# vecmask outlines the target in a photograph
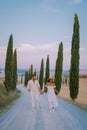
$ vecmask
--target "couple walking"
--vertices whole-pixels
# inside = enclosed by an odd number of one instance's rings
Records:
[[[28,82],[27,88],[31,95],[31,101],[32,107],[32,111],[34,111],[35,107],[35,102],[36,104],[37,109],[39,109],[39,93],[42,94],[45,92],[45,89],[41,90],[40,87],[39,83],[37,79],[36,75],[33,75],[31,80],[29,81]],[[55,85],[52,78],[49,78],[47,82],[45,87],[47,88],[47,93],[48,101],[50,112],[54,112],[55,107],[59,106],[58,105],[57,99],[55,93],[54,88],[55,90]]]

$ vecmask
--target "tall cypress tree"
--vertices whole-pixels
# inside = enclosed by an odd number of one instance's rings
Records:
[[[40,72],[39,77],[39,81],[41,89],[43,88],[44,76],[44,60],[42,58],[41,63]]]
[[[79,51],[80,45],[80,41],[79,26],[79,22],[77,14],[75,14],[74,21],[73,31],[72,42],[71,55],[71,59],[70,74],[70,81],[69,86],[70,92],[70,96],[73,100],[77,98],[79,90],[79,60],[80,56]]]
[[[46,65],[45,78],[45,85],[50,75],[50,71],[49,62],[49,54],[47,57]]]
[[[55,73],[55,80],[56,88],[59,92],[61,88],[62,77],[62,73],[63,63],[63,44],[62,41],[59,45],[59,49],[57,58],[56,62]]]
[[[29,74],[27,70],[25,73],[25,79],[24,84],[26,87],[29,79]]]
[[[17,53],[16,48],[13,55],[13,84],[12,89],[15,90],[16,89],[17,81]]]
[[[10,91],[12,87],[13,81],[13,38],[12,33],[9,38],[8,44],[6,57],[5,66],[5,85],[7,92],[11,92]]]

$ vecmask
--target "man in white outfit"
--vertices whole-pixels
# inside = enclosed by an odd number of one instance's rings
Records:
[[[33,75],[31,80],[29,81],[28,82],[27,88],[31,95],[32,111],[34,111],[35,107],[35,102],[36,104],[37,109],[39,109],[39,94],[41,90],[40,91],[40,86],[38,81],[36,75]]]

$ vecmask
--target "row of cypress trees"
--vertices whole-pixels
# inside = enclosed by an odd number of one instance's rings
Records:
[[[59,48],[56,62],[55,71],[55,75],[54,79],[55,79],[56,88],[59,92],[61,88],[62,76],[63,62],[63,45],[62,41],[59,45]],[[44,61],[42,58],[41,63],[40,71],[39,78],[39,82],[42,90],[43,86],[43,83],[47,84],[46,83],[47,81],[50,76],[50,63],[49,54],[47,57],[46,64],[45,77],[45,81],[44,78]]]
[[[79,22],[77,14],[76,13],[74,18],[73,33],[72,39],[71,52],[71,59],[70,68],[69,83],[70,96],[72,100],[74,100],[78,97],[79,89],[79,63],[80,55],[79,51],[80,45],[80,39],[79,26]],[[57,56],[55,70],[55,74],[54,78],[55,80],[56,88],[59,92],[61,89],[62,76],[63,64],[63,45],[62,41],[59,45],[58,55]],[[44,62],[42,58],[41,65],[40,74],[39,81],[42,89],[43,86],[44,76]],[[45,78],[45,82],[46,84],[47,80],[50,76],[49,58],[49,54],[47,57],[46,66]]]
[[[32,77],[33,73],[33,65],[31,65],[28,71],[25,72],[25,82],[24,83],[26,87],[28,82]]]
[[[70,74],[70,79],[69,84],[70,96],[73,100],[77,98],[79,91],[79,62],[80,56],[79,51],[80,45],[80,41],[79,26],[79,22],[77,14],[75,14],[74,20],[73,31],[72,42],[71,53],[71,57]],[[5,86],[8,93],[12,90],[14,90],[16,89],[17,79],[17,53],[16,48],[13,52],[13,38],[12,33],[9,38],[7,50],[6,56],[5,67]],[[63,43],[61,42],[59,46],[58,54],[57,56],[55,70],[55,80],[56,88],[59,92],[61,88],[62,75],[63,61]],[[49,56],[48,54],[46,63],[45,80],[44,77],[44,59],[41,60],[41,65],[39,77],[39,80],[42,90],[43,84],[44,81],[46,83],[48,78],[50,77],[50,67],[49,60]],[[28,80],[31,79],[33,72],[33,65],[31,65],[29,72],[27,72],[25,73],[25,77],[27,77],[25,81],[25,85],[26,85]]]
[[[49,55],[47,56],[46,66],[46,70],[45,74],[46,72],[45,76],[45,80],[44,77],[44,59],[41,60],[41,64],[39,76],[39,82],[42,90],[44,81],[44,79],[46,84],[48,78],[49,78],[50,73],[49,66]],[[36,74],[36,71],[33,71],[33,65],[31,65],[29,71],[26,71],[25,74],[25,78],[24,85],[27,86],[28,81],[31,79],[33,74]],[[37,74],[37,76],[38,76],[38,75]]]
[[[73,33],[72,39],[71,54],[71,62],[70,67],[69,84],[70,96],[73,100],[77,98],[79,91],[79,62],[80,56],[79,51],[80,45],[80,41],[79,26],[79,22],[77,14],[76,13],[74,18]],[[62,76],[63,64],[63,45],[62,41],[59,45],[58,53],[56,61],[55,72],[55,76],[54,76],[56,87],[56,88],[59,92],[61,89]],[[43,83],[46,83],[48,78],[50,77],[50,69],[49,56],[48,54],[46,64],[45,79],[44,78],[44,59],[41,60],[41,64],[39,78],[39,82],[42,90],[43,86]],[[26,75],[28,75],[27,73],[26,71]]]
[[[12,90],[14,91],[16,89],[17,79],[17,53],[16,48],[13,52],[13,38],[12,33],[9,38],[7,50],[6,56],[5,67],[5,81],[4,82],[6,89],[8,93]]]
[[[33,67],[32,63],[28,71],[25,72],[25,78],[24,85],[27,86],[28,81],[31,79],[33,74],[36,74],[36,71],[34,71]]]

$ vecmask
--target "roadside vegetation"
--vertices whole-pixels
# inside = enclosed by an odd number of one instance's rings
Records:
[[[10,93],[8,94],[5,87],[3,83],[0,83],[0,112],[4,111],[5,109],[10,108],[8,107],[12,105],[10,104],[13,104],[16,99],[20,97],[21,93],[18,89],[15,89],[15,91],[10,91]]]

